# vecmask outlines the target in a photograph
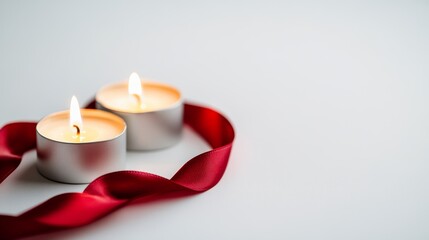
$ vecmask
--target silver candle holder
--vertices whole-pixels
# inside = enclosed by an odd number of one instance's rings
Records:
[[[174,145],[181,137],[183,125],[183,113],[184,109],[182,96],[178,90],[171,86],[154,82],[143,82],[142,86],[148,93],[150,99],[150,91],[158,91],[162,94],[168,94],[173,96],[170,104],[161,108],[156,108],[141,112],[137,112],[127,111],[116,107],[108,102],[115,98],[124,98],[129,97],[127,91],[127,82],[120,82],[103,88],[96,94],[96,108],[114,113],[124,119],[127,124],[127,149],[132,150],[152,150],[164,148]]]
[[[38,171],[47,178],[58,182],[79,184],[92,182],[95,178],[110,172],[122,170],[125,168],[126,150],[126,124],[122,119],[115,115],[104,111],[89,109],[82,109],[83,123],[94,120],[96,125],[99,120],[99,129],[94,130],[100,132],[94,136],[95,140],[86,142],[80,142],[68,141],[66,137],[56,132],[62,131],[67,132],[61,128],[55,131],[55,126],[67,124],[65,119],[68,118],[69,111],[60,112],[52,114],[42,119],[36,126],[37,152],[38,159],[37,164]],[[107,128],[108,124],[113,124],[114,130],[110,137],[103,137],[102,140],[97,140],[103,132],[108,130]]]

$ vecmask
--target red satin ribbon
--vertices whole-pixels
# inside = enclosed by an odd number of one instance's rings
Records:
[[[185,104],[184,122],[208,142],[213,149],[191,159],[177,171],[175,175],[170,179],[144,172],[134,171],[122,171],[110,173],[102,176],[90,183],[82,193],[68,193],[57,195],[35,207],[17,216],[0,215],[0,239],[13,239],[79,227],[93,222],[111,213],[120,208],[133,203],[140,203],[170,197],[182,196],[204,192],[216,185],[223,175],[227,165],[234,138],[234,130],[230,122],[221,114],[211,109],[190,104]],[[37,123],[29,122],[17,122],[6,125],[0,131],[0,183],[18,167],[24,153],[36,147],[35,128]],[[87,106],[93,108],[94,102]]]

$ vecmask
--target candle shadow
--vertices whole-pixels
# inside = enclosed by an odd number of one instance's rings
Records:
[[[37,159],[37,155],[35,150],[27,153],[24,156],[19,167],[16,170],[11,176],[16,187],[16,190],[12,193],[20,197],[23,194],[31,194],[33,201],[29,206],[23,206],[27,208],[50,198],[59,194],[70,192],[82,192],[87,185],[85,184],[80,185],[74,184],[68,184],[60,183],[53,181],[49,180],[39,173],[36,165]]]
[[[51,184],[55,184],[57,183],[50,180],[49,180],[42,176],[38,171],[35,163],[32,163],[24,169],[23,169],[21,173],[16,179],[19,182],[30,183],[36,183]]]
[[[17,182],[26,183],[30,183],[35,184],[33,183],[48,185],[54,184],[58,184],[58,183],[50,180],[42,176],[39,172],[36,165],[37,157],[36,151],[32,151],[25,154],[22,160],[20,165],[17,170],[16,180]]]

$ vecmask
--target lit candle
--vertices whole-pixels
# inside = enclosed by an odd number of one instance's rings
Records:
[[[127,148],[131,150],[150,150],[164,148],[172,145],[179,140],[181,135],[183,122],[183,102],[181,94],[176,88],[168,85],[150,81],[141,81],[137,73],[132,73],[127,81],[117,83],[109,85],[99,90],[96,96],[96,105],[98,109],[109,111],[123,118],[127,124]]]
[[[123,169],[125,165],[126,143],[126,124],[122,119],[113,114],[99,110],[87,109],[80,110],[77,99],[73,96],[70,106],[70,110],[51,114],[42,119],[37,125],[36,129],[37,133],[37,151],[38,159],[37,166],[41,174],[50,179],[61,182],[70,183],[87,183],[106,173]]]

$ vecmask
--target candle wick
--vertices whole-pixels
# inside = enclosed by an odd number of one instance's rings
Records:
[[[142,107],[142,100],[140,95],[138,94],[132,94],[132,97],[133,95],[136,99],[138,103],[138,106],[141,107]]]
[[[77,125],[73,125],[74,128],[76,128],[78,138],[80,135],[80,129]]]

